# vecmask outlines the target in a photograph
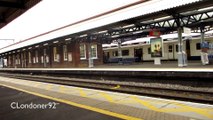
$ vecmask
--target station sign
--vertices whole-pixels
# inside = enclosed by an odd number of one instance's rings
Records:
[[[209,46],[208,42],[205,41],[201,43],[201,48],[209,48]]]
[[[159,38],[152,38],[150,39],[151,51],[151,57],[163,57],[163,49],[162,51],[163,46],[163,42],[161,37],[157,37]]]
[[[209,49],[213,49],[213,43],[209,43]]]
[[[161,34],[159,30],[153,29],[155,30],[151,30],[149,33],[149,36],[154,36],[159,37]]]

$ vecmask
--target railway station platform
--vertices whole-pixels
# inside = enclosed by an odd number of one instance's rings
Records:
[[[178,69],[176,68],[181,69],[188,69],[193,68],[198,69],[203,68],[201,69],[209,68],[213,68],[213,64],[211,63],[206,65],[202,65],[201,61],[199,60],[192,60],[194,61],[189,61],[187,62],[187,66],[183,67],[178,67],[178,62],[176,61],[161,61],[161,64],[159,65],[154,65],[154,61],[146,62],[136,62],[129,64],[123,64],[113,63],[109,63],[101,65],[95,66],[95,68],[143,68],[147,69],[154,68],[165,68],[163,69],[171,68]]]
[[[39,82],[16,79],[12,78],[0,77],[0,89],[1,94],[0,105],[0,118],[8,120],[8,119],[4,117],[10,116],[14,117],[10,119],[17,118],[21,119],[25,117],[32,119],[37,119],[32,116],[36,116],[40,118],[51,119],[55,116],[61,116],[64,114],[68,115],[69,119],[73,119],[77,120],[88,119],[96,120],[103,119],[116,119],[139,120],[204,120],[213,120],[213,105],[203,104],[188,102],[155,98],[135,95],[120,93],[89,89],[69,86],[56,84]],[[10,105],[16,102],[25,103],[38,103],[42,104],[49,103],[57,103],[54,110],[50,109],[43,109],[39,111],[35,112],[29,109],[21,110],[12,110],[11,107],[15,107],[15,105]],[[63,119],[67,119],[65,115]]]

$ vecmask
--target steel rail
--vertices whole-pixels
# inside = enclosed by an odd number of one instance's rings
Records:
[[[14,74],[9,74],[1,73],[0,76],[8,77],[12,78],[28,80],[41,82],[45,82],[57,84],[68,85],[80,87],[84,87],[88,88],[105,90],[112,91],[128,93],[135,94],[150,96],[166,98],[173,99],[188,101],[198,102],[207,103],[213,104],[213,92],[209,91],[191,90],[187,90],[179,88],[180,89],[174,88],[157,87],[149,86],[142,86],[137,84],[133,84],[130,82],[119,82],[115,81],[97,80],[92,80],[76,78],[55,77],[45,76],[32,75]]]

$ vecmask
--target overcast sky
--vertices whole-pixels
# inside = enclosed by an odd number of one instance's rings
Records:
[[[66,25],[86,18],[102,13],[121,6],[138,1],[140,0],[43,0],[43,1],[39,3],[35,6],[19,17],[0,30],[0,39],[15,39],[15,42],[31,37]],[[12,41],[8,41],[2,40],[0,42],[0,48],[4,46],[8,45],[12,43]]]

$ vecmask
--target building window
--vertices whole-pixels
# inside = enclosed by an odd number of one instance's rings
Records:
[[[148,50],[148,54],[151,54],[151,47],[149,47]]]
[[[95,44],[93,45],[91,45],[91,58],[96,59],[97,59],[97,45]]]
[[[17,54],[16,59],[16,64],[20,64],[20,58],[19,54]]]
[[[64,45],[63,47],[63,51],[64,61],[68,61],[68,56],[67,45]]]
[[[31,60],[31,52],[28,52],[28,59],[29,63],[33,62]]]
[[[44,63],[44,58],[45,57],[41,56],[41,63]]]
[[[85,44],[80,44],[80,59],[86,59],[86,48]]]
[[[59,54],[57,52],[57,47],[53,47],[53,52],[54,62],[59,62]]]
[[[11,65],[11,56],[9,56],[8,59],[8,65]]]
[[[129,50],[122,50],[122,56],[129,56]]]
[[[68,54],[68,61],[72,61],[72,53],[70,51]]]
[[[201,44],[200,43],[196,43],[196,50],[200,50],[201,48]]]
[[[114,57],[118,56],[118,51],[113,51],[112,54],[113,58]]]
[[[35,63],[38,63],[39,61],[38,54],[38,50],[36,50],[35,53]]]

